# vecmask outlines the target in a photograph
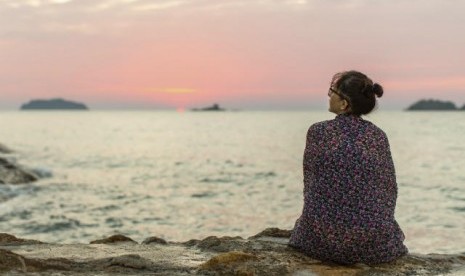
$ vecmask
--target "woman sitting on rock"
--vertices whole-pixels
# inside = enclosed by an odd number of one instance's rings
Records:
[[[383,131],[372,123],[361,118],[372,111],[376,104],[376,97],[383,96],[383,88],[362,73],[355,71],[349,71],[336,74],[333,78],[329,90],[329,111],[337,114],[335,119],[314,124],[308,130],[303,162],[304,178],[304,205],[302,214],[295,224],[290,240],[290,245],[317,259],[345,264],[361,263],[372,264],[391,261],[409,252],[404,244],[404,235],[394,217],[397,194],[397,187],[394,166],[387,137]]]

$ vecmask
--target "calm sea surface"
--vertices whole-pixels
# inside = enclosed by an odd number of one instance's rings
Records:
[[[181,241],[213,235],[250,236],[268,227],[292,228],[302,209],[302,160],[306,131],[313,122],[335,118],[329,112],[249,112],[196,113],[120,111],[62,112],[16,112],[0,112],[0,142],[15,150],[14,154],[6,155],[19,163],[50,176],[32,184],[22,185],[0,185],[0,232],[7,232],[23,238],[38,239],[49,242],[83,243],[116,233],[125,234],[140,242],[144,238],[155,235],[172,241]],[[406,244],[413,253],[465,253],[465,112],[420,112],[380,111],[366,118],[381,127],[389,137],[397,174],[399,194],[395,216],[406,235]]]

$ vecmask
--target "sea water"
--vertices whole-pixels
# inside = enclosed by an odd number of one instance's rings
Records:
[[[334,118],[333,114],[323,111],[252,111],[218,112],[130,111],[99,111],[77,112],[48,111],[36,112],[0,111],[0,142],[13,149],[15,153],[4,156],[32,169],[45,176],[35,183],[20,185],[0,185],[0,232],[10,233],[22,238],[37,239],[47,242],[84,243],[117,233],[127,235],[138,241],[150,236],[157,236],[176,242],[213,235],[249,237],[268,227],[291,229],[302,210],[303,198],[302,159],[307,129],[313,123]],[[413,112],[380,110],[365,118],[375,123],[387,133],[397,173],[398,195],[396,218],[406,236],[406,244],[412,253],[465,253],[465,112]]]

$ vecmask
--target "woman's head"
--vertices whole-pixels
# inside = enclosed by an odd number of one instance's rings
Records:
[[[356,71],[347,71],[335,74],[332,79],[330,89],[328,93],[330,97],[330,111],[338,114],[343,113],[353,114],[358,116],[370,113],[376,105],[376,97],[381,97],[384,91],[381,85],[375,83],[363,73]]]

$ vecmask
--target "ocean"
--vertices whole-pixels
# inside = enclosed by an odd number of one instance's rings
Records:
[[[140,242],[146,237],[156,236],[172,241],[184,241],[203,238],[211,235],[249,237],[268,227],[291,229],[302,210],[303,198],[302,159],[307,129],[313,123],[334,118],[334,114],[324,111],[246,111],[224,112],[127,111],[63,112],[59,111],[1,111],[0,116],[0,142],[16,151],[5,156],[42,174],[43,178],[33,184],[15,185],[0,185],[0,231],[24,238],[63,243],[85,243],[117,233],[126,235]],[[388,135],[396,169],[399,192],[395,217],[406,235],[405,243],[412,253],[465,253],[465,112],[412,112],[379,110],[364,118],[381,127]]]

